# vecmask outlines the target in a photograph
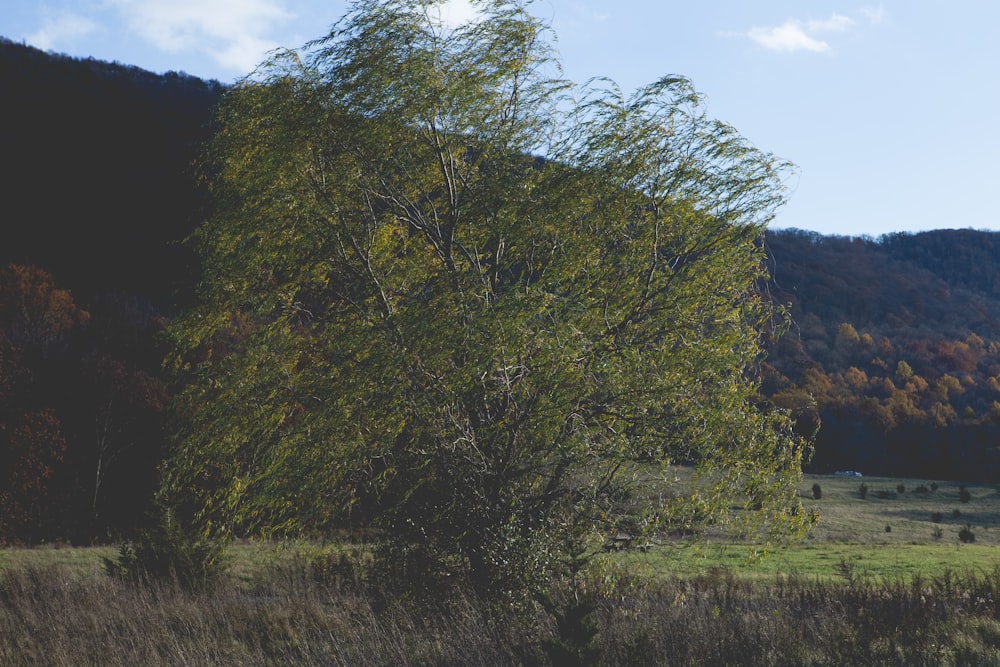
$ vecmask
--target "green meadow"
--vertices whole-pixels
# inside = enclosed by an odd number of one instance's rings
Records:
[[[821,520],[803,540],[769,547],[765,554],[759,545],[734,542],[712,537],[659,544],[645,552],[614,555],[648,573],[664,576],[699,576],[723,569],[741,577],[768,578],[776,574],[828,578],[856,577],[895,578],[915,575],[937,576],[947,571],[992,571],[1000,562],[1000,485],[897,478],[806,475],[798,491],[805,509],[817,511]],[[280,543],[238,542],[228,547],[226,563],[231,576],[246,583],[286,560],[308,559],[344,548],[339,542],[324,544],[301,542]],[[71,547],[50,545],[28,549],[0,549],[0,568],[58,566],[79,575],[103,571],[103,559],[116,556],[115,547]],[[813,485],[819,485],[820,497],[814,497]],[[969,492],[963,503],[961,488]]]
[[[686,544],[668,544],[630,558],[656,574],[688,576],[705,574],[722,568],[743,577],[769,577],[778,574],[826,578],[868,577],[890,579],[915,575],[938,576],[947,571],[992,571],[1000,562],[1000,485],[883,477],[852,477],[829,475],[806,475],[798,491],[804,508],[818,512],[820,521],[803,540],[772,547],[761,557],[759,546],[709,539]],[[814,485],[819,485],[820,497],[814,497]]]

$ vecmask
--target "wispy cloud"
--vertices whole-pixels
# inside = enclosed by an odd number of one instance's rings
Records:
[[[822,53],[832,51],[829,43],[817,37],[820,33],[848,30],[855,22],[847,16],[834,15],[827,19],[805,21],[790,19],[780,25],[771,27],[752,27],[746,34],[751,40],[767,49],[784,52],[807,51]]]
[[[267,36],[275,23],[288,20],[293,17],[285,10],[283,0],[165,0],[110,0],[110,4],[120,11],[129,29],[159,49],[171,53],[194,51],[206,53],[222,66],[241,72],[248,72],[261,62],[268,51],[281,46]]]
[[[56,48],[67,40],[84,37],[100,29],[99,25],[94,21],[67,11],[54,12],[45,8],[42,12],[42,26],[34,33],[25,37],[28,42],[39,48],[47,50]]]
[[[886,19],[887,15],[885,8],[881,5],[874,7],[867,7],[860,10],[862,15],[872,24],[880,24]]]
[[[792,18],[779,25],[762,27],[756,26],[741,34],[766,49],[781,52],[790,52],[805,51],[817,53],[826,53],[832,51],[832,45],[822,37],[829,33],[845,32],[854,29],[858,24],[857,20],[848,16],[834,14],[825,19],[800,20]],[[882,22],[886,15],[885,9],[881,6],[862,9],[860,13],[869,23],[876,24]]]

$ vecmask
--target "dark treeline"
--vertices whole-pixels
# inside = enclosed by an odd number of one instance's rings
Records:
[[[37,541],[59,538],[83,542],[114,537],[143,520],[156,485],[156,467],[163,458],[168,429],[165,423],[167,388],[161,373],[162,348],[157,336],[170,317],[190,304],[196,276],[192,256],[178,243],[197,225],[203,200],[190,166],[210,131],[211,110],[224,90],[220,84],[177,73],[158,75],[130,66],[55,55],[0,38],[0,184],[3,239],[0,243],[0,541]]]
[[[211,129],[211,110],[224,91],[223,85],[176,73],[158,75],[130,66],[54,55],[0,38],[0,185],[4,233],[0,249],[0,542],[66,539],[82,542],[117,538],[142,522],[156,484],[156,469],[167,448],[169,384],[161,369],[163,326],[190,304],[198,269],[180,243],[202,219],[204,200],[191,165]],[[811,469],[822,472],[845,469],[940,478],[993,479],[1000,469],[1000,234],[964,230],[892,235],[878,239],[831,237],[793,230],[770,232],[766,241],[773,262],[770,295],[789,307],[795,324],[776,342],[764,367],[763,393],[797,414],[799,429],[811,433],[819,426]]]

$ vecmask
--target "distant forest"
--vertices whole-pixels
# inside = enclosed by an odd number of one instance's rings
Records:
[[[171,379],[161,370],[163,326],[193,302],[199,268],[183,242],[204,216],[207,199],[192,166],[202,143],[212,132],[212,109],[226,87],[179,73],[155,74],[128,65],[64,57],[0,38],[0,187],[5,230],[0,248],[0,543],[65,539],[78,543],[117,539],[140,525],[151,506],[158,465],[169,446]],[[969,480],[995,480],[1000,466],[1000,234],[963,229],[867,238],[830,237],[797,230],[770,231],[763,240],[770,256],[772,280],[759,288],[791,312],[792,327],[767,342],[771,353],[760,365],[762,397],[794,412],[799,430],[815,437],[815,452],[806,470],[820,472],[842,470]]]

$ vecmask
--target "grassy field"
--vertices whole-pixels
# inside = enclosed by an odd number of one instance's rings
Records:
[[[462,596],[443,607],[424,607],[412,599],[388,600],[342,574],[344,544],[282,543],[235,543],[228,548],[225,578],[205,591],[190,591],[169,582],[139,586],[104,574],[104,559],[116,556],[115,547],[74,548],[58,546],[0,550],[0,664],[115,665],[448,665],[671,664],[708,665],[1000,665],[1000,485],[967,485],[969,496],[963,503],[958,482],[809,476],[799,490],[805,506],[821,513],[820,523],[806,540],[774,550],[766,559],[750,560],[751,545],[705,540],[684,546],[664,545],[644,553],[618,555],[654,576],[595,582],[587,616],[572,616],[578,608],[569,595],[553,613],[536,609],[527,616],[496,617]],[[569,649],[592,655],[586,660],[566,661]],[[976,541],[963,543],[958,532],[967,527]],[[362,549],[351,552],[350,562],[367,559]],[[813,498],[813,484],[820,484],[820,498]]]
[[[777,573],[826,578],[870,577],[881,578],[910,577],[915,574],[937,576],[948,570],[989,572],[1000,564],[1000,485],[897,478],[806,475],[798,493],[805,507],[819,512],[820,522],[804,540],[772,549],[765,559],[756,558],[754,546],[707,540],[683,545],[665,545],[646,554],[633,554],[629,560],[655,574],[694,576],[723,568],[745,577],[770,577]],[[820,497],[814,498],[813,485],[820,485]],[[961,492],[963,486],[968,493],[964,503]],[[964,542],[960,535],[966,530]]]
[[[775,548],[763,559],[752,558],[753,545],[707,541],[663,546],[644,554],[628,555],[629,560],[653,574],[692,576],[725,569],[741,576],[767,578],[777,573],[826,578],[860,577],[907,578],[917,573],[934,577],[948,570],[988,572],[1000,565],[1000,485],[912,479],[807,475],[798,491],[805,508],[817,510],[821,521],[804,540]],[[103,570],[103,559],[117,554],[114,547],[73,548],[51,546],[29,549],[0,549],[0,570],[15,566],[61,566],[69,572],[89,574]],[[319,547],[315,545],[238,543],[228,548],[228,567],[235,579],[249,582],[262,571],[290,558],[309,558]],[[974,542],[962,542],[960,532],[967,528],[974,536]],[[960,490],[964,486],[968,492],[967,502],[962,502]],[[813,487],[820,485],[820,498],[814,498]],[[868,488],[864,499],[859,490],[863,483]]]

